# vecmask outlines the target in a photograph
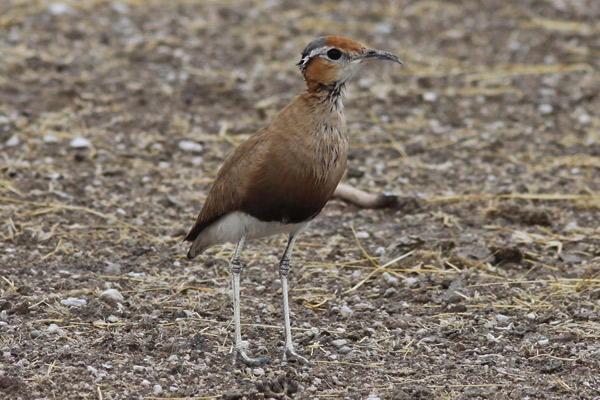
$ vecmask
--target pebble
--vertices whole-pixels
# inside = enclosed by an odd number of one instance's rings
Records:
[[[38,330],[35,330],[31,332],[30,335],[31,338],[34,339],[42,335],[42,332]]]
[[[347,354],[351,352],[352,350],[353,349],[347,346],[343,346],[337,351],[341,354]]]
[[[129,10],[129,6],[126,4],[118,2],[114,2],[111,4],[111,8],[115,11],[119,13],[124,14],[128,12]]]
[[[347,317],[351,316],[354,312],[351,308],[345,305],[343,306],[342,306],[340,310],[340,314],[345,317]]]
[[[16,135],[12,135],[5,143],[5,145],[8,147],[13,147],[17,146],[20,142],[20,140],[18,136]]]
[[[200,152],[203,150],[203,146],[201,144],[191,141],[185,140],[183,140],[178,143],[178,146],[181,150],[189,152]]]
[[[423,100],[427,101],[428,102],[433,102],[437,99],[437,95],[433,92],[427,92],[423,94]]]
[[[117,323],[119,321],[118,317],[114,316],[115,315],[111,315],[107,318],[108,322],[113,323]]]
[[[360,231],[356,233],[357,238],[362,239],[366,239],[370,237],[370,236],[369,232],[364,231]]]
[[[91,143],[90,141],[86,139],[81,137],[78,137],[71,140],[69,146],[72,148],[87,148],[91,147]]]
[[[526,316],[527,318],[531,320],[535,320],[537,317],[535,313],[528,313]]]
[[[502,314],[497,314],[496,316],[496,320],[500,322],[504,322],[509,320],[511,318]]]
[[[337,347],[341,347],[347,344],[349,342],[345,339],[337,339],[332,341],[332,344]]]
[[[162,394],[163,390],[161,386],[162,385],[155,384],[153,388],[153,393],[156,395]]]
[[[0,327],[4,327],[8,326],[8,323],[5,321],[0,321]]]
[[[589,124],[591,120],[591,118],[589,114],[583,113],[585,114],[581,114],[578,118],[578,122],[582,124]]]
[[[8,321],[8,317],[7,312],[6,310],[2,310],[0,313],[0,320],[4,321]]]
[[[134,371],[137,372],[141,372],[145,370],[145,367],[144,366],[134,365],[133,368]]]
[[[388,287],[390,288],[386,289],[383,295],[385,297],[390,297],[397,293],[397,289],[396,289],[393,287]]]
[[[95,375],[99,374],[98,373],[98,370],[95,368],[91,366],[87,366],[86,369],[89,372]]]
[[[71,298],[67,298],[60,301],[61,304],[65,306],[78,307],[85,306],[88,302],[84,299]]]
[[[57,324],[53,323],[49,325],[47,329],[49,333],[55,333],[59,328],[59,326]]]
[[[398,278],[394,276],[387,272],[385,272],[380,276],[383,278],[385,282],[391,286],[397,286],[399,282]]]
[[[553,109],[552,105],[548,104],[541,104],[538,106],[538,110],[543,114],[548,114],[552,113]]]
[[[367,400],[380,400],[380,399],[377,395],[373,394],[369,394],[366,399]]]
[[[68,4],[62,3],[54,3],[50,5],[48,9],[52,14],[57,15],[61,15],[69,13],[73,11],[73,10]]]
[[[104,291],[99,295],[99,299],[107,303],[113,304],[122,302],[124,301],[124,297],[123,296],[118,290],[113,288],[114,289],[108,289]]]
[[[549,341],[549,339],[545,338],[540,340],[536,343],[541,346],[545,346],[548,345]]]
[[[50,134],[45,134],[43,137],[43,142],[46,143],[58,143],[59,139],[55,136]]]
[[[150,381],[149,381],[145,379],[143,381],[142,379],[141,385],[145,386],[149,386],[150,385]]]
[[[265,374],[265,370],[262,368],[254,368],[252,371],[254,375],[259,376],[263,376]]]
[[[407,277],[409,278],[405,278],[404,281],[405,285],[409,287],[412,287],[418,284],[418,279],[413,277]]]

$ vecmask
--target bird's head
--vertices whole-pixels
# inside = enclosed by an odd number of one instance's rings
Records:
[[[389,60],[402,64],[401,60],[393,54],[385,51],[369,49],[350,39],[336,36],[326,36],[315,39],[303,50],[301,59],[298,65],[306,81],[309,91],[340,88],[357,72],[366,61],[373,60]]]

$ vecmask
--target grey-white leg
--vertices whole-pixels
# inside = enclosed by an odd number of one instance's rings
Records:
[[[234,311],[235,341],[234,364],[238,356],[245,364],[253,366],[260,365],[268,361],[266,358],[262,357],[256,358],[252,358],[247,355],[242,347],[240,311],[240,277],[243,267],[241,263],[240,256],[244,246],[245,240],[243,236],[239,241],[233,256],[230,262],[230,268],[232,279],[233,303]]]
[[[285,337],[284,360],[295,360],[302,364],[307,364],[309,361],[295,352],[294,347],[292,342],[291,329],[290,316],[288,296],[287,277],[290,269],[289,265],[291,256],[296,239],[295,235],[290,235],[289,241],[283,256],[280,262],[279,269],[283,295],[284,316],[285,332]]]

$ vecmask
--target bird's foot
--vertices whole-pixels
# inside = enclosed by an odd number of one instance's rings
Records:
[[[247,355],[244,350],[240,349],[236,349],[235,352],[234,359],[234,363],[238,360],[240,360],[245,364],[249,366],[259,366],[268,363],[268,359],[264,357],[259,357],[253,358]]]
[[[303,365],[311,364],[311,362],[306,358],[302,356],[295,352],[296,351],[292,348],[286,348],[284,352],[284,358],[283,356],[284,361],[295,361]]]

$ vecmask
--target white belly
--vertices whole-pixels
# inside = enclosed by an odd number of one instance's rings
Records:
[[[288,234],[294,234],[298,233],[306,227],[310,221],[291,224],[285,224],[278,222],[265,222],[239,211],[235,211],[225,215],[201,232],[192,245],[190,252],[192,257],[202,253],[206,249],[214,245],[228,242],[237,243],[243,236],[247,240],[260,238],[283,233]]]
[[[255,239],[283,233],[292,234],[296,233],[306,226],[308,222],[292,224],[285,224],[278,222],[264,222],[245,213],[239,211],[235,211],[224,216],[207,228],[208,233],[215,243],[232,242],[236,242],[243,237],[247,239]]]

